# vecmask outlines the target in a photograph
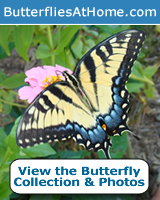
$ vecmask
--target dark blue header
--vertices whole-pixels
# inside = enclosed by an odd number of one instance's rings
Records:
[[[33,0],[4,0],[1,2],[0,13],[0,24],[160,24],[160,9],[159,5],[158,0],[144,2],[136,0],[132,1],[125,0],[121,1],[94,0],[83,0],[79,1],[75,0],[61,0],[57,1],[51,0]]]

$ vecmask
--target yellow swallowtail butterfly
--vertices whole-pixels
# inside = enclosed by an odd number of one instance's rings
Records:
[[[54,83],[46,88],[28,107],[21,118],[17,130],[17,144],[22,147],[26,147],[41,143],[66,139],[71,137],[80,144],[84,145],[87,150],[93,149],[94,151],[103,150],[108,159],[110,156],[108,151],[111,144],[109,136],[117,134],[121,135],[122,131],[129,130],[126,124],[128,108],[129,108],[128,93],[125,84],[130,74],[133,64],[136,59],[145,37],[143,32],[138,30],[127,30],[116,34],[106,39],[94,47],[85,54],[78,63],[75,68],[72,75],[66,71],[62,72],[66,80]]]

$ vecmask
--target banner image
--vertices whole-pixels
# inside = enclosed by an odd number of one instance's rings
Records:
[[[9,200],[44,199],[93,199],[160,200],[160,135],[159,131],[160,125],[160,81],[159,77],[160,35],[160,22],[159,9],[155,2],[143,4],[137,1],[132,4],[126,1],[114,3],[101,0],[92,2],[87,1],[76,2],[72,0],[54,2],[50,0],[46,1],[12,1],[8,0],[2,2],[0,16],[0,153],[0,199]]]

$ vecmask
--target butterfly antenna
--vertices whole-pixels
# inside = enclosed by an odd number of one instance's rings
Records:
[[[58,70],[55,71],[55,72],[58,80],[62,80],[58,77],[60,76],[63,76],[63,72]]]

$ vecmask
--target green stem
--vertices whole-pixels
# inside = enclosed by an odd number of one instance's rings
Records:
[[[49,43],[51,52],[53,52],[54,49],[53,44],[52,38],[51,29],[50,25],[47,26],[47,31]],[[54,55],[51,55],[51,63],[54,67],[55,62],[54,64]]]
[[[60,41],[60,37],[61,25],[58,26],[57,39],[57,43],[56,45],[57,47]]]
[[[16,91],[10,90],[9,92],[15,95],[16,96],[18,96],[18,93]]]
[[[143,111],[146,104],[144,102],[143,105],[142,105],[140,110],[133,120],[130,122],[129,123],[130,126],[137,121],[138,117],[140,116]]]
[[[27,107],[24,105],[19,104],[11,102],[6,101],[2,99],[0,99],[1,102],[7,104],[14,106],[25,108]]]

